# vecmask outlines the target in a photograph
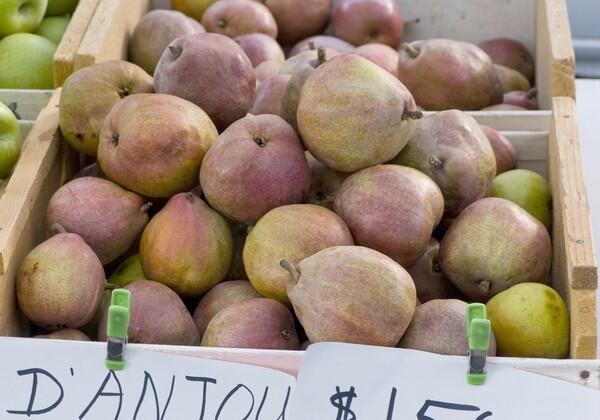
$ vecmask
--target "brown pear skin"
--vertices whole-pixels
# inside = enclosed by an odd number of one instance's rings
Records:
[[[233,123],[221,136],[205,157],[200,173],[200,181],[205,197],[212,207],[228,218],[236,222],[253,225],[265,214],[272,209],[287,204],[301,203],[306,200],[310,186],[310,172],[301,142],[293,128],[280,117],[273,115],[248,116]]]
[[[143,232],[140,244],[140,259],[143,271],[149,278],[167,285],[184,298],[198,297],[224,279],[230,267],[233,251],[231,231],[226,220],[211,208],[201,199],[191,193],[180,193],[171,198],[162,210],[153,217]]]
[[[335,199],[334,210],[347,224],[357,245],[365,246],[383,253],[404,267],[410,267],[426,250],[433,231],[440,221],[444,210],[444,200],[440,190],[433,180],[426,175],[414,169],[397,165],[379,165],[356,172],[344,181]]]
[[[534,88],[527,91],[514,91],[505,93],[503,98],[504,104],[512,105],[521,107],[528,110],[539,110],[539,104],[537,98],[537,94],[538,92],[536,88]]]
[[[493,150],[487,137],[474,118],[456,109],[437,113],[420,120],[408,144],[393,161],[393,163],[418,169],[433,179],[441,189],[445,199],[445,217],[452,218],[458,216],[463,209],[473,202],[489,195],[496,172],[496,162]]]
[[[507,67],[498,64],[494,64],[495,71],[502,85],[503,91],[505,93],[516,91],[529,91],[531,88],[531,84],[527,78],[517,71]]]
[[[467,302],[455,299],[436,299],[423,303],[417,307],[410,325],[401,340],[398,347],[452,356],[468,356],[468,340],[466,332],[466,324]],[[496,342],[492,331],[488,352],[488,356],[496,356]]]
[[[500,132],[490,127],[484,125],[480,125],[481,128],[490,142],[492,148],[496,159],[497,175],[517,167],[518,161],[517,153],[511,142]]]
[[[130,291],[132,300],[131,315],[128,331],[128,341],[133,343],[196,346],[200,344],[200,335],[192,317],[180,297],[168,287],[158,282],[146,280],[138,280],[126,286],[125,289]],[[107,341],[106,329],[108,314],[108,307],[104,313],[98,329],[98,341]]]
[[[227,281],[220,283],[207,292],[200,300],[193,314],[193,317],[201,336],[203,336],[207,326],[213,317],[222,310],[231,305],[247,300],[262,297],[252,286],[248,280],[235,280],[233,281]]]
[[[398,69],[399,53],[392,48],[384,44],[374,43],[369,43],[361,46],[355,49],[354,53],[368,59],[390,73],[391,74],[396,77],[398,76]]]
[[[113,261],[127,251],[141,233],[149,219],[147,211],[151,204],[146,204],[141,196],[126,190],[114,183],[105,179],[90,177],[82,177],[70,181],[57,190],[49,201],[47,212],[47,221],[49,229],[55,224],[59,224],[68,232],[80,235],[83,239],[94,251],[103,264],[107,264]]]
[[[204,33],[205,30],[200,23],[178,11],[168,10],[152,10],[143,17],[136,26],[129,42],[129,54],[131,62],[135,63],[145,70],[148,74],[152,75],[161,56],[164,50],[172,41],[181,36],[197,33]]]
[[[399,53],[398,79],[403,82],[413,95],[417,104],[430,111],[438,111],[451,109],[466,110],[478,110],[502,102],[502,97],[495,69],[489,56],[477,46],[469,43],[445,39],[432,39],[403,45]]]
[[[277,38],[278,30],[277,24],[269,9],[260,2],[244,0],[228,0],[226,1],[218,1],[212,4],[205,12],[202,18],[202,24],[208,32],[217,33],[233,38],[241,35],[253,33],[263,33],[273,38]]]
[[[441,242],[439,253],[439,263],[444,273],[456,287],[470,299],[484,303],[499,292],[519,283],[528,282],[547,283],[551,261],[552,251],[550,238],[547,229],[536,219],[516,204],[504,199],[496,198],[485,198],[472,204],[464,210],[451,226]]]
[[[339,53],[346,53],[353,52],[355,48],[353,45],[339,38],[327,35],[317,35],[305,39],[297,43],[290,51],[288,55],[290,58],[308,50],[322,48],[333,50]],[[310,47],[314,44],[314,48]]]
[[[68,328],[80,328],[92,320],[100,304],[105,286],[105,276],[102,264],[94,252],[79,235],[68,233],[59,233],[34,248],[25,258],[18,273],[16,285],[16,293],[20,309],[31,322],[50,331]]]
[[[420,256],[416,262],[407,269],[415,284],[418,299],[423,303],[435,299],[442,299],[457,298],[462,295],[447,278],[443,273],[439,264],[439,260],[438,256],[439,250],[439,243],[435,238],[431,238],[424,254]]]
[[[350,176],[350,174],[336,171],[330,169],[312,156],[307,150],[305,153],[308,161],[311,173],[311,188],[309,192],[308,203],[325,207],[332,210],[335,198],[344,181]]]
[[[281,66],[279,72],[281,74],[293,75],[299,70],[308,66],[314,68],[318,67],[318,64],[341,54],[340,52],[328,48],[316,47],[315,48],[304,51],[287,59]],[[320,54],[323,58],[319,58]]]
[[[45,339],[63,340],[76,341],[92,341],[87,335],[80,331],[76,329],[62,329],[55,332],[49,334],[43,335],[37,335],[32,338]]]
[[[183,191],[188,191],[196,186],[201,163],[206,153],[216,140],[218,136],[215,126],[204,111],[192,103],[174,96],[161,94],[133,95],[120,102],[107,117],[101,133],[98,151],[98,161],[101,168],[108,178],[128,189],[148,197],[159,198],[166,198]]]
[[[268,60],[258,65],[254,70],[255,74],[257,83],[259,84],[268,79],[278,74],[282,65],[283,64],[273,60]]]
[[[283,101],[287,86],[291,76],[277,74],[263,81],[258,87],[255,94],[254,101],[249,113],[254,115],[271,114],[283,117]]]
[[[409,324],[416,307],[416,293],[414,284],[408,273],[401,266],[385,255],[368,248],[357,246],[338,246],[325,249],[303,260],[295,266],[284,260],[281,264],[290,272],[288,294],[296,314],[311,343],[326,342],[339,342],[392,347],[396,346]]]
[[[63,136],[76,150],[91,156],[96,156],[99,140],[100,132],[105,119],[114,106],[121,100],[132,94],[147,93],[154,93],[152,77],[141,68],[134,64],[123,61],[106,61],[79,70],[68,77],[62,88],[59,109],[60,128]]]
[[[231,265],[226,278],[228,280],[246,280],[248,279],[243,262],[243,257],[242,255],[248,232],[251,228],[243,224],[229,222],[232,234],[233,244],[233,253]]]
[[[478,46],[489,55],[494,63],[508,67],[520,72],[533,84],[535,75],[535,66],[533,57],[526,47],[521,43],[515,40],[504,38],[498,38],[485,41]]]
[[[204,334],[201,346],[208,347],[241,348],[283,350],[298,350],[300,346],[299,340],[295,327],[294,319],[289,309],[279,302],[271,299],[255,298],[230,305],[215,315],[209,323]]]
[[[416,105],[412,96],[405,86],[393,76],[372,62],[355,54],[342,54],[321,65],[305,83],[301,93],[297,114],[299,130],[305,145],[314,157],[332,169],[343,172],[353,172],[391,160],[406,146],[417,119],[422,118],[422,113],[416,110]]]
[[[261,218],[248,235],[243,252],[243,259],[248,277],[254,288],[263,296],[274,299],[284,303],[289,303],[287,292],[288,273],[279,264],[283,258],[294,264],[328,247],[339,245],[354,245],[350,231],[343,221],[333,212],[325,208],[308,204],[298,204],[279,207],[271,211]]]
[[[281,63],[285,62],[285,56],[283,51],[279,44],[271,37],[262,33],[252,33],[236,37],[235,40],[246,54],[255,68],[263,62],[271,60]]]
[[[260,0],[272,13],[277,23],[278,29],[278,41],[283,45],[292,45],[304,38],[322,33],[325,29],[329,21],[332,4],[332,0],[304,0],[300,2],[296,0]]]
[[[154,74],[154,81],[157,92],[176,96],[193,102],[209,115],[220,132],[226,129],[230,124],[246,115],[251,106],[256,84],[252,63],[237,43],[228,37],[213,33],[189,35],[177,38],[165,49]]]

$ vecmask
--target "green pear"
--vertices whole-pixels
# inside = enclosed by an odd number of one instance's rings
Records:
[[[6,178],[12,170],[19,156],[21,145],[21,131],[17,119],[11,110],[0,101],[0,178]]]
[[[46,16],[57,16],[69,14],[72,15],[74,12],[80,0],[48,0],[48,4],[46,12]]]
[[[521,169],[515,169],[499,175],[494,179],[493,183],[492,196],[506,199],[517,204],[536,218],[550,231],[552,222],[552,198],[550,186],[546,179],[537,173],[529,170]]]
[[[0,42],[0,89],[54,89],[52,62],[57,45],[42,36],[26,33],[19,33],[3,38]]]
[[[70,16],[66,15],[64,16],[59,16],[47,17],[43,19],[42,23],[38,27],[34,33],[43,37],[51,41],[56,45],[60,44],[62,38],[67,29],[70,22]]]
[[[108,277],[107,282],[116,285],[120,287],[124,287],[137,280],[142,280],[146,278],[141,266],[139,254],[135,254],[122,261],[112,274]]]

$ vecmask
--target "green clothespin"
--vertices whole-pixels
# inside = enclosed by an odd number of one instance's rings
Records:
[[[122,289],[116,289],[112,291],[111,300],[111,304],[108,311],[107,334],[107,358],[105,362],[107,368],[111,370],[123,370],[125,366],[125,349],[127,342],[127,333],[130,320],[131,300],[131,294],[128,290]]]
[[[469,353],[469,369],[467,373],[467,382],[471,385],[480,385],[484,384],[486,377],[485,367],[491,332],[491,323],[486,316],[486,308],[484,304],[478,303],[468,304],[466,318],[466,325]]]

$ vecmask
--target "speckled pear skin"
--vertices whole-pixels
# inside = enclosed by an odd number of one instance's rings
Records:
[[[414,169],[397,165],[379,165],[359,171],[350,176],[342,185],[335,199],[334,210],[348,225],[356,244],[374,249],[388,256],[404,267],[409,267],[425,252],[432,234],[442,217],[444,206],[444,200],[440,189],[429,177]]]
[[[277,23],[268,8],[259,1],[237,0],[228,0],[214,2],[205,12],[201,22],[208,32],[217,33],[233,38],[241,35],[253,33],[263,33],[273,38],[277,38],[278,30]]]
[[[218,284],[206,293],[200,300],[193,313],[193,317],[201,336],[203,335],[211,319],[222,310],[231,305],[247,300],[261,297],[261,295],[254,289],[249,281],[245,280],[236,280],[232,281],[225,281]]]
[[[339,38],[327,35],[316,35],[298,42],[290,51],[288,55],[289,57],[293,57],[301,53],[310,49],[310,43],[314,44],[315,49],[322,47],[327,49],[336,51],[339,53],[345,53],[352,52],[355,48],[353,45]]]
[[[227,221],[198,197],[191,193],[181,193],[172,197],[161,211],[154,216],[143,232],[140,244],[140,258],[143,270],[147,277],[167,285],[184,298],[198,297],[224,279],[229,269],[232,260],[233,246],[231,232]]]
[[[237,121],[219,136],[218,140],[207,154],[200,170],[200,182],[205,196],[210,205],[226,217],[236,222],[253,225],[265,214],[272,209],[283,205],[305,202],[310,186],[310,172],[301,142],[293,128],[280,117],[273,115],[249,115]]]
[[[354,52],[359,55],[370,60],[397,78],[398,70],[399,53],[394,49],[386,45],[377,43],[369,43],[356,48]]]
[[[329,21],[332,4],[332,0],[304,0],[300,2],[296,0],[260,0],[271,11],[278,25],[278,41],[283,45],[290,45],[306,37],[313,35],[322,33],[325,29]]]
[[[259,84],[268,79],[278,74],[282,64],[276,61],[268,60],[258,65],[254,70],[256,79],[256,83]]]
[[[396,346],[409,324],[416,306],[416,291],[410,275],[398,264],[380,252],[360,246],[336,246],[321,251],[301,261],[296,267],[300,278],[295,282],[290,275],[288,282],[288,294],[296,314],[311,343],[326,342],[340,342],[391,347]]]
[[[332,170],[313,157],[307,150],[305,153],[308,161],[311,172],[311,187],[308,199],[308,203],[325,207],[332,210],[335,198],[344,181],[350,176],[350,174]]]
[[[249,112],[249,113],[254,115],[271,114],[283,117],[283,102],[284,96],[290,77],[289,75],[283,75],[277,74],[261,82],[256,91],[253,104]]]
[[[281,63],[285,62],[285,55],[280,45],[271,37],[262,33],[250,33],[236,37],[235,40],[242,48],[252,63],[254,68],[263,62],[272,60]]]
[[[536,219],[516,204],[504,199],[496,198],[485,198],[474,203],[464,210],[451,226],[441,242],[439,252],[439,263],[444,273],[457,288],[469,298],[476,301],[485,302],[500,292],[516,284],[527,282],[547,283],[548,279],[552,253],[551,242],[547,229]]]
[[[430,111],[436,111],[452,109],[467,110],[478,110],[502,102],[502,90],[498,91],[498,82],[495,70],[491,59],[485,52],[475,45],[469,43],[444,39],[432,39],[410,43],[399,51],[399,57],[398,78],[403,82],[413,95],[417,104]]]
[[[37,335],[32,338],[45,339],[63,340],[80,341],[92,341],[87,335],[80,331],[76,329],[62,329],[55,332],[49,334],[43,335]]]
[[[101,168],[108,178],[128,189],[148,197],[159,198],[166,198],[178,193],[190,190],[196,186],[201,163],[208,150],[217,139],[218,133],[213,123],[204,111],[192,103],[174,96],[159,94],[151,95],[133,95],[120,102],[107,117],[101,133],[98,151],[98,161]]]
[[[328,247],[339,245],[354,245],[350,231],[341,218],[331,211],[325,208],[308,204],[298,204],[279,207],[269,212],[253,227],[248,236],[243,251],[243,259],[249,279],[256,290],[262,295],[285,303],[289,303],[287,292],[288,273],[279,265],[282,258],[294,264]]]
[[[398,347],[445,355],[468,356],[468,341],[466,333],[466,322],[467,302],[455,299],[438,299],[429,301],[417,306],[411,322]],[[496,341],[492,331],[488,352],[488,356],[496,356]]]
[[[230,124],[246,115],[251,106],[256,84],[256,80],[252,64],[240,46],[230,38],[216,33],[190,35],[178,38],[165,49],[154,73],[154,81],[157,93],[163,93],[176,96],[193,102],[205,111],[220,131],[226,129]]]
[[[80,235],[84,240],[94,251],[103,264],[108,264],[123,254],[133,243],[142,231],[149,219],[144,204],[144,199],[140,196],[124,189],[112,182],[101,178],[91,177],[82,177],[70,181],[57,190],[49,201],[47,212],[48,228],[57,222],[68,232]]]
[[[416,106],[410,93],[402,83],[380,67],[366,59],[354,54],[344,54],[331,59],[319,67],[305,83],[301,93],[297,114],[298,124],[301,136],[306,146],[313,156],[332,169],[343,172],[354,172],[390,160],[400,152],[408,142],[415,122],[407,116],[406,111],[416,111]]]
[[[393,163],[418,169],[433,179],[441,189],[445,200],[445,218],[457,217],[463,209],[473,202],[489,195],[496,172],[496,162],[494,153],[489,141],[477,122],[470,116],[458,110],[440,112],[417,121],[417,126],[408,144],[393,161]]]
[[[25,258],[19,270],[16,285],[16,290],[19,307],[30,321],[46,330],[53,331],[66,328],[79,328],[91,321],[100,305],[105,285],[105,274],[101,263],[91,248],[77,234],[61,233],[50,238],[33,249]]]
[[[207,347],[243,348],[258,349],[287,350],[298,350],[300,346],[292,314],[283,304],[274,300],[261,298],[255,298],[231,305],[219,312],[210,322],[204,334],[201,345]]]
[[[200,342],[200,335],[190,313],[179,296],[168,287],[158,282],[146,280],[138,280],[126,286],[125,289],[130,291],[132,296],[131,317],[128,332],[128,340],[132,343],[197,346]],[[100,322],[98,332],[98,341],[107,341],[106,332],[108,313],[107,306]]]
[[[101,128],[106,117],[115,105],[122,99],[132,94],[154,92],[152,77],[141,68],[134,64],[123,61],[106,61],[79,70],[67,78],[61,92],[59,111],[60,126],[63,137],[77,150],[91,156],[96,156]]]
[[[518,155],[512,143],[500,132],[490,127],[484,125],[480,125],[481,129],[486,135],[494,152],[496,160],[497,174],[500,174],[509,170],[516,168],[518,163]]]

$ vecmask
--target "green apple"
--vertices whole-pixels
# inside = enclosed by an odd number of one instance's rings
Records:
[[[171,5],[172,9],[179,11],[193,18],[198,21],[201,21],[203,15],[207,8],[218,0],[172,0]]]
[[[142,280],[146,278],[142,270],[139,254],[136,254],[124,260],[115,270],[107,280],[108,283],[115,285],[119,287],[124,287],[137,280]]]
[[[2,179],[7,177],[11,172],[19,156],[21,145],[21,134],[17,119],[11,110],[4,104],[0,101],[0,178]]]
[[[68,15],[66,14],[72,15],[76,8],[78,4],[79,0],[47,0],[48,2],[46,13],[46,16],[57,16]]]
[[[22,33],[9,36],[0,40],[0,82],[0,88],[15,89],[53,89],[54,85],[53,78],[53,57],[57,46],[52,42],[38,35],[26,33]]]
[[[552,199],[550,187],[546,179],[537,173],[529,170],[521,169],[515,169],[503,173],[497,176],[493,182],[492,196],[506,199],[515,203],[524,209],[541,222],[550,230],[552,222]]]
[[[38,27],[34,33],[43,37],[51,41],[58,46],[68,26],[70,21],[70,15],[66,15],[64,16],[58,16],[48,17],[44,18],[42,22]]]
[[[16,33],[23,32],[33,32],[43,19],[47,6],[47,0],[0,0],[0,38]]]

